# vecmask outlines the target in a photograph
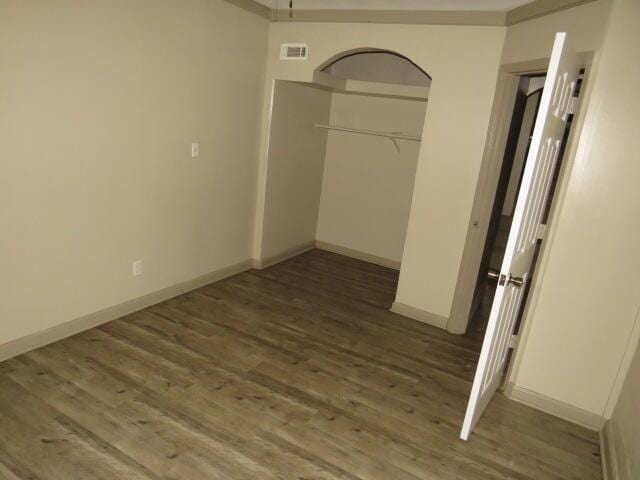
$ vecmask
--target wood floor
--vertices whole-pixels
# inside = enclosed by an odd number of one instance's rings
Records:
[[[245,479],[348,480],[479,479],[601,479],[597,434],[496,395],[468,444],[458,438],[481,338],[456,336],[389,312],[397,280],[397,272],[323,251],[314,250],[265,270],[246,272],[0,364],[0,479]]]

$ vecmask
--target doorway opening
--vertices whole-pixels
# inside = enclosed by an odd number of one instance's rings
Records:
[[[501,265],[499,271],[489,271],[489,278],[498,280],[488,319],[460,437],[466,441],[498,388],[503,385],[505,372],[509,363],[512,348],[517,348],[517,338],[513,335],[526,304],[526,292],[532,283],[534,269],[549,218],[549,200],[562,168],[563,154],[566,147],[581,81],[580,59],[568,44],[566,32],[558,32],[555,37],[529,148],[518,189],[517,199]],[[493,165],[506,168],[514,163],[511,152],[516,150],[519,135],[526,105],[523,95],[528,88],[518,83],[532,80],[512,75],[509,83],[517,88],[511,90],[514,95],[512,122],[513,132],[507,131],[503,153],[509,156],[499,163],[494,161]],[[502,215],[505,200],[495,205],[495,191],[508,191],[508,178],[512,175],[501,172],[496,180],[502,181],[502,186],[493,190],[492,199],[493,215]],[[508,108],[506,102],[499,110],[507,119]],[[524,130],[525,141],[528,132]]]
[[[431,82],[431,77],[413,62],[396,52],[374,49],[358,49],[333,56],[315,69],[312,83],[281,79],[273,81],[263,221],[260,236],[260,267],[268,266],[312,248],[325,250],[399,270],[402,257]]]
[[[492,210],[483,253],[474,291],[468,326],[467,335],[479,339],[484,337],[503,259],[518,196],[535,126],[546,77],[546,73],[534,73],[520,76],[508,137]],[[526,283],[513,334],[513,343],[517,337],[533,281],[545,231],[548,227],[553,200],[564,164],[563,160],[574,119],[574,113],[569,113],[566,124],[551,182],[542,219],[542,227],[539,232],[531,269],[530,280]],[[581,69],[574,93],[574,99],[579,96],[584,76],[584,69]],[[514,352],[511,348],[509,356]],[[510,363],[507,359],[507,369]]]

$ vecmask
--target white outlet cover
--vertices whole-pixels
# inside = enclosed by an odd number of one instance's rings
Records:
[[[132,267],[132,272],[133,276],[138,276],[142,274],[142,260],[138,260],[133,262]]]
[[[199,155],[199,143],[195,142],[191,144],[191,157],[193,158],[197,158]]]

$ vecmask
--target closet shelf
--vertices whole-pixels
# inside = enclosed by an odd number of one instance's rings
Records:
[[[415,141],[422,141],[420,136],[407,135],[402,133],[396,132],[387,132],[372,130],[360,129],[338,126],[335,125],[319,124],[314,125],[319,128],[330,130],[341,131],[361,134],[384,137],[392,139],[399,139]]]

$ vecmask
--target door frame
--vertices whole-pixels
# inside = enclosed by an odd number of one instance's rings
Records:
[[[490,119],[482,162],[456,285],[450,313],[447,323],[447,331],[456,334],[465,334],[469,322],[474,292],[486,239],[510,128],[520,77],[524,75],[546,73],[550,58],[502,65],[499,72],[496,89],[496,93]],[[525,333],[529,308],[537,299],[536,295],[545,270],[548,247],[555,232],[553,219],[555,210],[562,204],[569,176],[566,172],[572,167],[580,131],[582,130],[584,106],[588,100],[589,92],[589,77],[592,71],[593,51],[579,54],[581,66],[585,69],[581,98],[562,163],[558,185],[550,209],[548,234],[540,252],[538,272],[531,286],[532,293],[527,301],[523,315],[523,329],[514,348],[514,354]],[[516,354],[514,361],[510,362],[509,375],[518,370],[512,370],[519,359]]]
[[[477,279],[483,254],[499,178],[520,80],[519,76],[511,73],[502,66],[498,75],[494,104],[490,118],[485,147],[464,247],[450,314],[447,323],[447,331],[456,334],[464,334],[467,328]]]
[[[522,358],[524,348],[519,348],[520,345],[525,345],[532,323],[529,319],[535,310],[541,288],[548,263],[549,255],[557,229],[558,222],[554,220],[561,212],[573,166],[580,137],[583,128],[586,109],[591,95],[592,87],[592,75],[594,68],[594,58],[593,51],[579,56],[584,71],[580,95],[563,158],[560,167],[556,189],[551,202],[547,222],[547,227],[536,264],[536,272],[533,276],[528,297],[524,306],[519,332],[515,339],[511,359],[508,364],[503,387],[504,393],[511,398],[515,384],[515,380]]]

